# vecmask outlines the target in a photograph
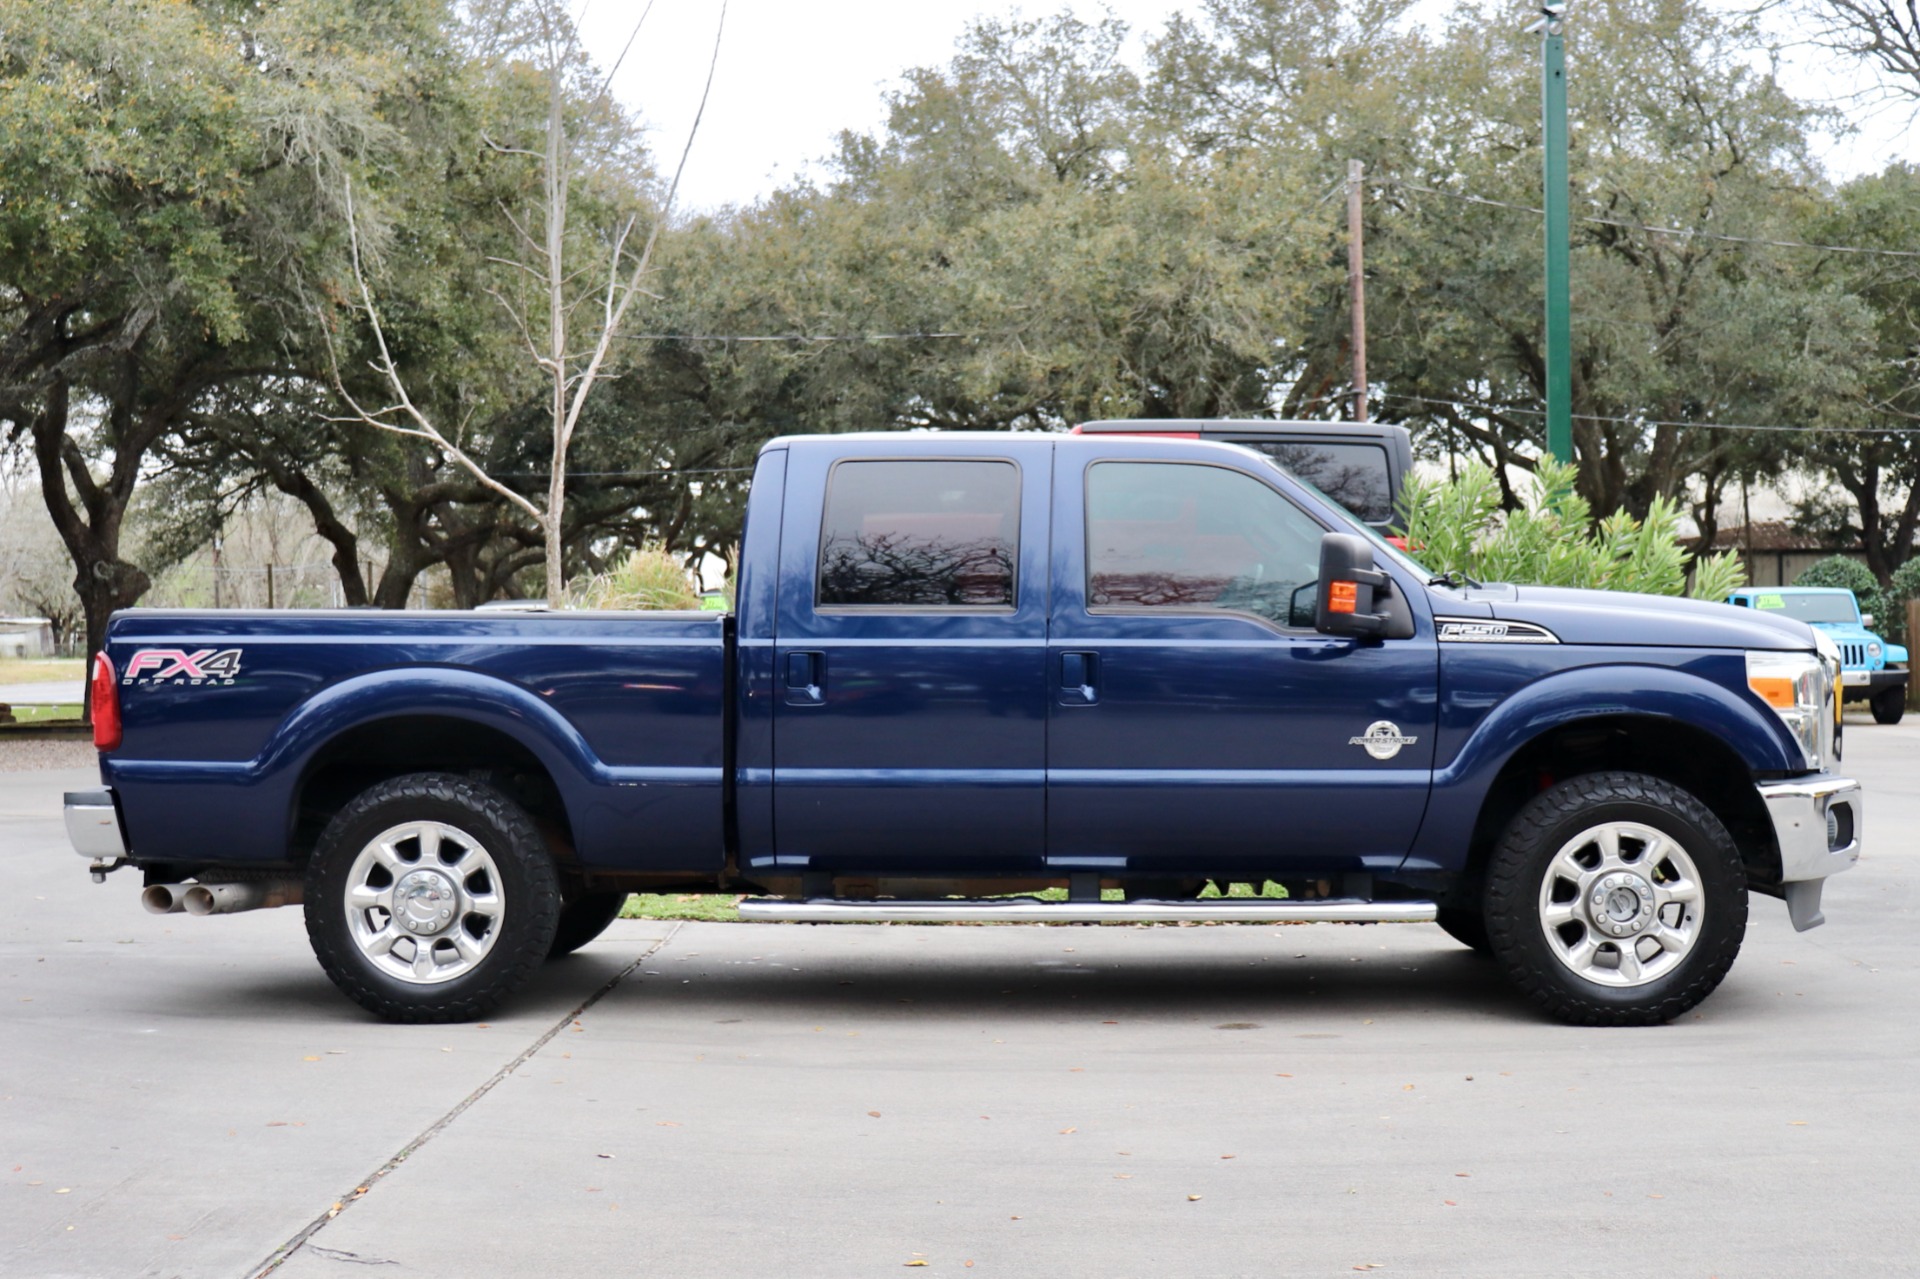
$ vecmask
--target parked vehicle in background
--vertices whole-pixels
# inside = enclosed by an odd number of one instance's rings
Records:
[[[1907,648],[1887,643],[1871,629],[1876,618],[1861,613],[1854,593],[1844,588],[1782,587],[1748,587],[1729,596],[1727,602],[1800,620],[1827,634],[1839,649],[1842,664],[1841,687],[1844,702],[1867,701],[1877,724],[1898,724],[1904,714],[1910,675]]]
[[[1073,428],[1075,434],[1124,435],[1207,440],[1239,444],[1267,455],[1293,476],[1308,483],[1385,537],[1399,525],[1398,506],[1413,462],[1409,429],[1392,424],[1291,420],[1223,419],[1127,419],[1092,421]]]

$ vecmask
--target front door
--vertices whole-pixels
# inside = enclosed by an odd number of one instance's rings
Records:
[[[1055,597],[1049,655],[1048,852],[1055,869],[1207,876],[1299,870],[1387,871],[1399,866],[1419,827],[1430,787],[1437,699],[1437,648],[1424,604],[1417,604],[1414,639],[1359,642],[1317,634],[1310,628],[1319,539],[1333,524],[1285,495],[1283,477],[1256,461],[1165,462],[1093,443],[1057,452]]]
[[[1045,620],[1051,441],[958,439],[936,456],[904,455],[888,440],[796,442],[789,462],[774,670],[774,837],[777,865],[784,871],[897,876],[1030,873],[1040,869],[1045,833]]]

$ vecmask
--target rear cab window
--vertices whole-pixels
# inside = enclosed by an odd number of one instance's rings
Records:
[[[1020,526],[1020,471],[1012,461],[994,459],[854,460],[835,463],[829,476],[816,567],[815,608],[822,613],[874,609],[1011,611],[1017,596]]]

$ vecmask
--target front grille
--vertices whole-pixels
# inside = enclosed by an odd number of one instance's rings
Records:
[[[1865,645],[1861,643],[1849,642],[1840,645],[1843,666],[1851,668],[1867,666],[1867,659],[1865,649]]]

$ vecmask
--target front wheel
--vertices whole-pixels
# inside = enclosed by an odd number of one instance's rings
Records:
[[[1902,687],[1888,689],[1870,699],[1870,708],[1876,723],[1884,725],[1898,724],[1904,716],[1906,696],[1906,689]]]
[[[1691,793],[1656,777],[1611,771],[1574,778],[1540,793],[1513,818],[1492,856],[1485,893],[1485,915],[1492,952],[1532,1000],[1561,1019],[1581,1025],[1652,1025],[1669,1021],[1699,1004],[1725,977],[1743,941],[1747,912],[1744,870],[1736,847],[1719,819]]]
[[[304,906],[310,943],[327,976],[349,997],[388,1021],[449,1022],[480,1018],[524,984],[549,952],[560,910],[560,893],[551,857],[529,816],[497,789],[454,774],[422,773],[391,779],[362,793],[334,816],[321,835],[306,872]]]

